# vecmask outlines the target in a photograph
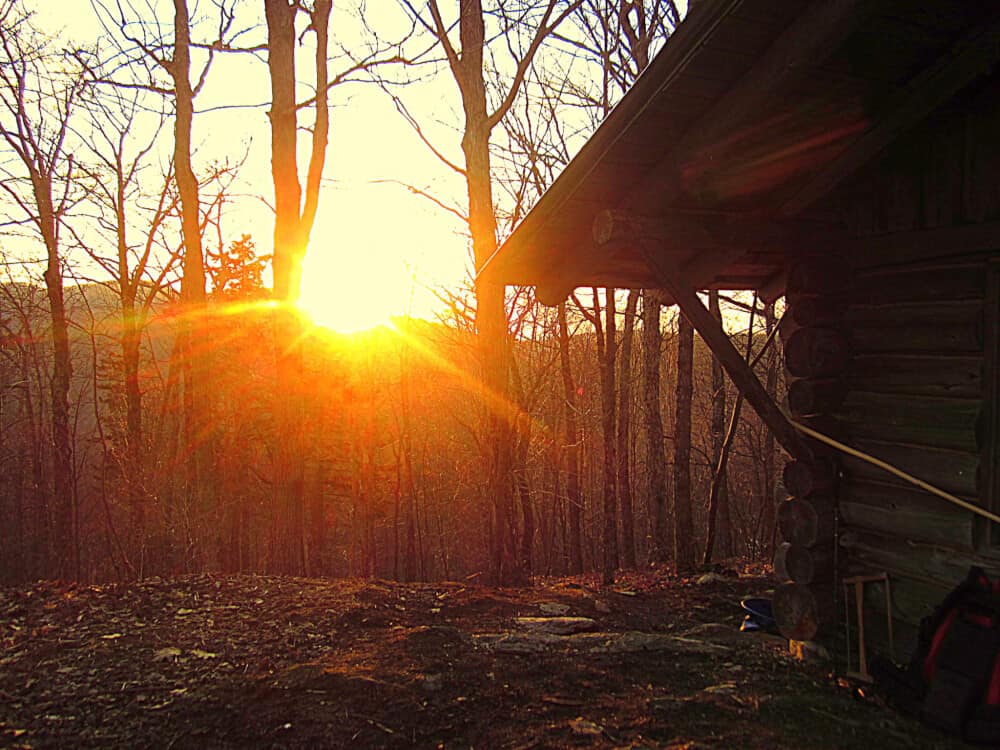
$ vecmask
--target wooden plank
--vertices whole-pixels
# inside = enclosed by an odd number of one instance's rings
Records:
[[[948,515],[942,516],[934,516],[912,510],[906,507],[891,509],[842,499],[839,506],[843,528],[853,527],[882,534],[894,534],[924,541],[971,548],[973,540],[973,513],[964,512],[965,519]]]
[[[917,644],[919,623],[944,599],[950,589],[940,584],[933,584],[890,575],[890,584],[893,624],[893,636],[895,648],[894,659],[899,663],[906,663]],[[866,612],[870,614],[869,621],[875,628],[869,632],[869,640],[875,653],[888,654],[888,640],[885,617],[886,601],[884,585],[880,583],[872,583],[865,587],[865,599]],[[870,572],[874,569],[859,563],[859,569]]]
[[[981,565],[992,578],[1000,572],[1000,560],[946,547],[942,545],[909,543],[904,539],[891,536],[870,534],[859,530],[844,530],[841,535],[841,546],[848,551],[849,560],[856,560],[871,568],[889,572],[891,579],[900,576],[934,586],[951,589],[964,579],[971,565]]]
[[[787,401],[789,409],[793,416],[798,417],[810,416],[834,412],[838,409],[845,400],[848,390],[846,381],[839,378],[799,378],[788,383],[787,392]]]
[[[985,292],[984,263],[971,263],[962,265],[946,264],[935,266],[908,267],[896,268],[861,274],[856,277],[851,292],[852,303],[856,305],[887,305],[914,302],[950,301],[983,299]]]
[[[952,258],[958,259],[962,256],[991,253],[1000,249],[1000,221],[991,221],[977,224],[944,227],[870,236],[848,243],[844,248],[844,256],[850,259],[856,268],[865,269],[882,266]]]
[[[785,30],[746,73],[693,125],[659,165],[628,194],[623,204],[632,206],[639,212],[656,213],[672,203],[682,190],[683,164],[696,152],[711,162],[713,152],[726,142],[726,137],[759,112],[771,98],[790,82],[805,77],[811,69],[827,58],[851,32],[863,24],[878,3],[867,0],[826,0],[811,3]]]
[[[795,377],[818,378],[838,377],[847,370],[850,358],[850,347],[847,339],[838,329],[827,327],[802,327],[794,331],[785,342],[785,362],[788,372]]]
[[[962,399],[890,394],[855,391],[850,393],[835,415],[843,427],[845,435],[851,438],[872,439],[887,442],[900,442],[974,453],[978,451],[977,426],[982,406],[982,399]]]
[[[845,178],[870,161],[901,133],[917,123],[960,90],[979,77],[990,72],[1000,56],[1000,21],[994,19],[991,23],[981,26],[977,25],[940,59],[912,80],[886,107],[887,114],[839,157],[818,173],[790,200],[783,205],[779,212],[783,216],[794,216],[828,193]]]
[[[884,393],[935,396],[962,398],[977,398],[981,396],[983,359],[978,356],[954,356],[895,354],[879,355],[855,355],[846,379],[852,389]]]
[[[845,477],[839,488],[841,501],[883,512],[886,523],[898,514],[903,520],[898,528],[900,536],[917,540],[940,543],[960,549],[971,549],[972,541],[971,535],[975,527],[974,514],[939,497],[915,487],[895,485],[885,481],[859,480]],[[893,532],[895,528],[887,524],[884,528],[866,527],[876,531]],[[908,536],[904,529],[914,528],[913,536]],[[974,503],[977,499],[970,497],[964,499]],[[863,514],[868,511],[858,510]]]
[[[850,444],[865,453],[869,454],[943,490],[965,498],[979,498],[977,474],[980,462],[978,455],[959,451],[942,449],[902,443],[879,442],[871,440],[854,439]],[[853,479],[871,480],[910,487],[880,468],[845,454],[840,460],[844,474]]]
[[[850,327],[851,351],[861,353],[917,353],[924,352],[932,354],[961,353],[980,353],[983,347],[983,306],[980,300],[958,302],[928,302],[878,307],[854,306],[847,311],[845,321]]]

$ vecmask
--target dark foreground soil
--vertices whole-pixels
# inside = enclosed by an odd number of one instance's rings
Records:
[[[250,576],[197,576],[124,585],[72,586],[49,584],[0,591],[0,746],[24,748],[673,748],[936,748],[952,746],[946,738],[898,716],[834,678],[829,665],[795,662],[777,636],[738,633],[741,597],[766,592],[771,583],[763,576],[713,577],[705,583],[653,573],[622,579],[608,590],[586,581],[549,580],[518,591],[453,583],[431,584],[313,580]],[[531,635],[535,622],[516,619],[561,613],[594,621],[557,621],[597,632],[578,635]]]

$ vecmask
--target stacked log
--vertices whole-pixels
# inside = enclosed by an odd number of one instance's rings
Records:
[[[775,573],[786,580],[776,588],[772,607],[781,634],[792,640],[814,640],[834,619],[835,506],[839,469],[837,457],[824,446],[811,440],[812,458],[789,460],[782,474],[788,497],[777,506],[777,524],[781,539],[774,560]],[[793,418],[827,434],[836,427],[831,415],[838,411],[848,396],[849,388],[846,377],[851,354],[844,326],[848,278],[844,263],[828,256],[810,255],[799,259],[789,271],[786,293],[787,309],[781,331],[788,379],[788,406]]]

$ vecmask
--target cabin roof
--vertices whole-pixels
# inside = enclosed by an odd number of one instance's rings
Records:
[[[994,68],[1000,55],[1000,14],[992,4],[969,0],[942,0],[920,3],[878,0],[704,0],[695,7],[629,91],[479,273],[481,278],[510,284],[538,286],[539,300],[555,304],[577,286],[660,288],[656,269],[678,275],[695,288],[758,289],[773,297],[780,294],[789,256],[810,249],[837,228],[839,216],[827,201],[832,191],[900,136]],[[594,242],[595,220],[604,228],[604,244]],[[656,257],[650,257],[648,238],[653,237]]]

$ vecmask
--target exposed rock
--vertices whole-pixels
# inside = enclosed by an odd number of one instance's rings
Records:
[[[520,617],[515,619],[516,626],[533,633],[544,633],[556,635],[568,635],[596,630],[597,622],[591,618],[581,617]]]
[[[539,610],[543,616],[564,616],[569,614],[571,608],[566,604],[555,602],[544,602],[539,604]]]
[[[591,736],[601,735],[604,731],[603,727],[593,722],[582,717],[578,717],[570,721],[570,727],[574,734],[580,735]]]
[[[566,638],[556,635],[541,633],[500,633],[496,634],[483,634],[474,636],[474,641],[477,646],[497,653],[518,654],[537,654],[566,644]]]
[[[441,690],[445,679],[441,673],[423,675],[420,679],[420,684],[423,690],[430,692],[436,692]]]
[[[695,581],[696,584],[701,585],[706,585],[719,582],[731,582],[731,578],[714,572],[709,572],[698,577]]]
[[[474,637],[477,646],[499,653],[520,654],[535,654],[553,650],[564,649],[595,654],[625,654],[645,652],[664,652],[709,655],[728,653],[729,649],[722,646],[694,639],[656,633],[648,633],[637,631],[629,631],[617,633],[600,632],[594,633],[579,633],[563,636],[540,632],[482,634]]]
[[[675,653],[704,654],[727,653],[728,648],[694,639],[657,633],[649,633],[637,631],[628,631],[623,633],[599,633],[573,636],[571,640],[578,646],[596,654],[621,654],[643,652],[658,652],[663,651]]]
[[[604,614],[609,614],[613,611],[611,607],[606,601],[598,599],[594,599],[594,607],[597,612]]]

